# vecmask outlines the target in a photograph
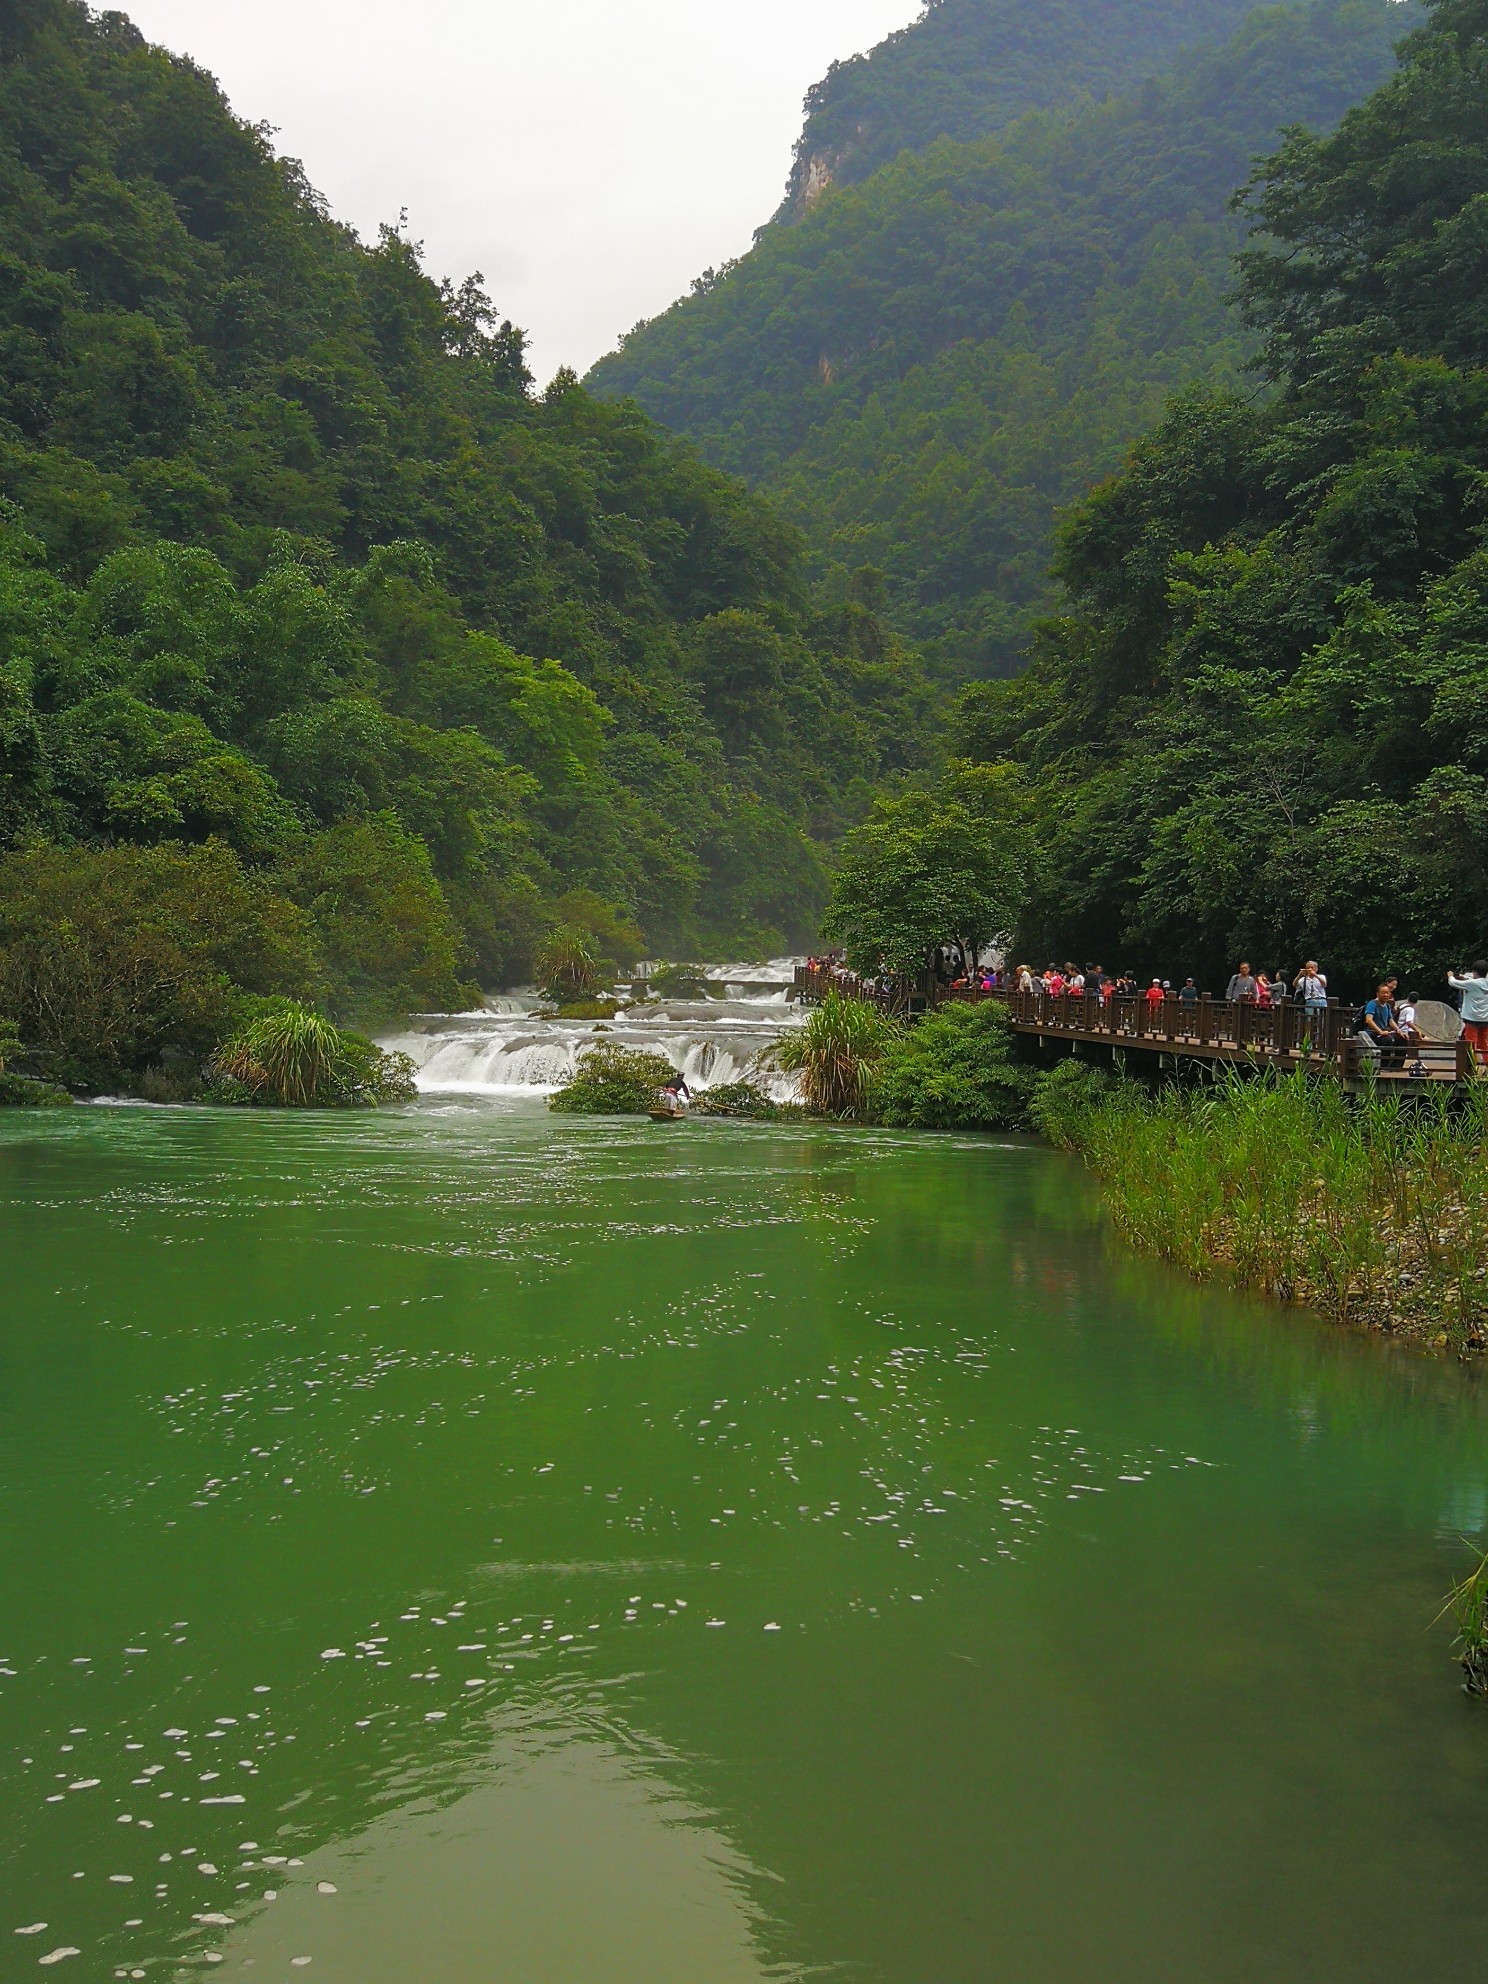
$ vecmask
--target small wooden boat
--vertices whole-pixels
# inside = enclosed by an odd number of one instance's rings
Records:
[[[658,1101],[645,1112],[653,1122],[660,1123],[679,1122],[685,1120],[687,1111],[678,1104],[671,1104]]]

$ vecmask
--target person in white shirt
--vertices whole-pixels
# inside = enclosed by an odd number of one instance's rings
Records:
[[[1479,961],[1460,974],[1448,973],[1448,984],[1461,994],[1461,1012],[1464,1033],[1480,1067],[1488,1065],[1488,962]]]
[[[1326,1009],[1328,1001],[1327,977],[1320,972],[1316,961],[1308,961],[1295,981],[1294,989],[1297,995],[1309,1009]]]

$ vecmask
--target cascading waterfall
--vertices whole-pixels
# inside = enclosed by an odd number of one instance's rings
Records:
[[[656,1000],[605,1021],[565,1021],[543,1016],[537,995],[510,994],[488,999],[481,1009],[467,1013],[419,1015],[406,1032],[384,1038],[381,1044],[411,1056],[421,1093],[533,1097],[552,1093],[573,1075],[583,1051],[604,1039],[664,1057],[699,1091],[748,1078],[779,1101],[795,1098],[796,1078],[757,1066],[758,1056],[803,1017],[787,998],[796,958],[710,967],[706,975],[718,994],[701,1001]]]

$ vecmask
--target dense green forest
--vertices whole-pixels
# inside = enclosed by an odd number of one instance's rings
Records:
[[[1244,197],[1255,232],[1240,265],[1240,301],[1271,395],[1196,391],[1177,400],[1122,473],[1093,494],[1064,529],[1057,566],[1073,611],[1042,629],[1035,665],[1018,681],[970,688],[959,715],[959,749],[999,772],[1004,816],[1034,827],[1043,853],[1021,935],[1031,948],[1220,979],[1237,954],[1270,968],[1320,956],[1339,990],[1363,991],[1387,967],[1431,990],[1445,967],[1482,955],[1488,916],[1488,290],[1488,0],[1441,0],[1403,50],[1401,71],[1326,138],[1295,132],[1257,172]]]
[[[1024,113],[1086,98],[1098,100],[1162,69],[1181,47],[1223,39],[1249,10],[1254,0],[1044,0],[1035,8],[1020,0],[926,0],[921,17],[870,52],[833,65],[826,78],[809,92],[782,219],[799,219],[825,186],[857,184],[905,150],[921,151],[940,136],[966,142],[996,132]]]
[[[1392,0],[1316,0],[1254,11],[1222,47],[1195,48],[1129,94],[1082,108],[1027,117],[998,137],[904,153],[858,186],[824,195],[800,226],[767,230],[751,255],[631,337],[591,375],[597,391],[633,398],[695,442],[711,460],[772,493],[807,535],[831,585],[865,566],[884,576],[886,609],[945,677],[1009,673],[1021,663],[1030,625],[1053,601],[1048,575],[1057,512],[1114,469],[1175,388],[1197,379],[1232,386],[1242,378],[1249,340],[1223,303],[1244,227],[1227,205],[1254,158],[1294,122],[1325,130],[1391,71],[1393,43],[1410,19]],[[1076,66],[1123,44],[1124,10],[1038,12],[1019,6],[1003,26],[1037,19],[1040,60]],[[929,36],[945,7],[908,34]]]
[[[215,975],[266,990],[317,991],[345,1010],[443,1002],[528,971],[535,942],[556,922],[586,927],[602,949],[768,946],[810,932],[824,892],[823,845],[861,810],[870,781],[923,759],[929,704],[917,664],[860,600],[812,605],[798,537],[771,509],[630,408],[596,401],[567,374],[535,394],[518,331],[495,315],[477,280],[436,284],[397,229],[364,246],[194,65],[149,47],[125,18],[64,0],[0,0],[0,838],[0,1009],[44,1033],[47,973],[79,986],[146,902],[171,893],[182,919],[206,887],[237,917],[156,976]],[[170,1020],[131,1035],[143,1055]]]

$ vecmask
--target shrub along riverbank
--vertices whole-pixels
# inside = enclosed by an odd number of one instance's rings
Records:
[[[746,1080],[699,1093],[699,1113],[765,1118],[803,1115],[834,1121],[934,1129],[1031,1129],[1030,1107],[1038,1072],[1020,1059],[1021,1049],[1003,1008],[991,1005],[947,1007],[907,1028],[865,1003],[832,992],[808,1019],[760,1057],[768,1068],[800,1077],[800,1104],[776,1104],[758,1084]],[[553,1097],[551,1106],[560,1113],[643,1114],[674,1071],[665,1059],[604,1042],[586,1052],[574,1077]]]

